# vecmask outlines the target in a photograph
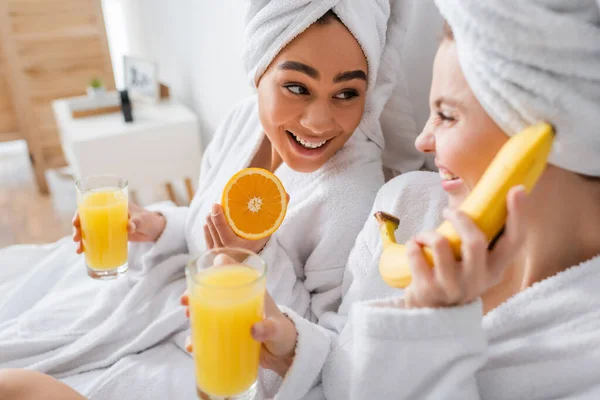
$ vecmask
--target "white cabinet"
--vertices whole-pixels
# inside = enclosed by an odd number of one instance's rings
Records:
[[[125,177],[129,182],[130,190],[152,201],[158,200],[154,194],[158,186],[167,188],[167,192],[172,201],[174,196],[171,183],[176,181],[185,182],[189,197],[197,182],[201,163],[201,150],[197,117],[185,106],[169,101],[164,101],[157,104],[135,104],[133,110],[134,122],[125,123],[122,113],[113,113],[90,117],[73,119],[69,107],[68,99],[53,101],[53,109],[60,133],[63,150],[76,178],[105,174]]]

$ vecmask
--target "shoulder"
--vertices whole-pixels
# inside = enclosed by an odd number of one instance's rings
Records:
[[[258,111],[258,102],[256,94],[244,99],[236,105],[228,115],[222,122],[213,137],[221,142],[227,142],[241,140],[256,134],[261,127]]]
[[[408,199],[424,196],[437,198],[444,192],[440,185],[441,179],[437,173],[425,171],[414,171],[399,175],[392,179],[383,186],[379,192],[377,198],[384,205],[391,205],[397,202],[398,198]]]
[[[244,116],[253,115],[258,115],[258,95],[254,94],[243,99],[234,106],[231,112],[228,117],[228,119],[236,119]]]
[[[345,208],[338,210],[344,214],[359,211],[361,212],[370,210],[376,197],[378,192],[385,183],[382,166],[381,159],[370,160],[355,160],[355,162],[345,163],[343,167],[337,165],[338,168],[333,168],[322,178],[333,183],[326,186],[321,186],[320,189],[324,191],[323,195],[326,200],[338,199],[339,203]]]
[[[448,197],[441,187],[441,179],[437,173],[421,171],[416,171],[399,175],[384,185],[378,193],[375,202],[377,211],[384,211],[397,216],[400,220],[400,226],[396,235],[398,240],[404,241],[422,230],[433,229],[442,222],[442,211],[447,205]]]

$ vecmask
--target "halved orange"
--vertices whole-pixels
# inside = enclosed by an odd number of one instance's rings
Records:
[[[283,221],[287,208],[286,192],[281,182],[274,174],[267,170],[259,168],[246,168],[235,174],[228,182],[223,192],[222,199],[222,204],[227,221],[235,233],[240,237],[251,240],[259,240],[273,234],[279,227]]]

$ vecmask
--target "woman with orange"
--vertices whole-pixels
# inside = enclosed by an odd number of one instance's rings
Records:
[[[257,251],[267,264],[267,289],[276,302],[315,322],[326,313],[338,309],[342,280],[348,254],[384,179],[382,161],[383,136],[378,119],[394,85],[395,73],[379,74],[391,5],[388,0],[342,0],[279,2],[256,0],[250,1],[244,63],[257,93],[238,106],[216,132],[204,156],[198,189],[190,207],[143,209],[134,205],[130,206],[130,241],[137,243],[130,248],[129,269],[124,279],[89,288],[73,274],[61,293],[50,292],[35,310],[26,309],[0,333],[0,350],[10,346],[10,352],[0,351],[0,365],[8,367],[28,367],[53,374],[83,393],[98,396],[123,384],[123,390],[149,391],[143,376],[125,383],[117,370],[132,358],[150,360],[143,364],[168,369],[169,375],[190,381],[188,385],[166,383],[154,396],[170,398],[177,387],[178,398],[184,398],[187,390],[194,390],[192,359],[174,346],[183,347],[189,324],[177,304],[184,287],[183,268],[190,254],[199,254],[212,247],[231,246]],[[233,175],[250,166],[274,172],[290,196],[285,219],[275,234],[259,240],[247,240],[236,234],[225,218],[220,196]],[[53,302],[69,309],[49,322],[42,317],[53,313]],[[77,375],[92,368],[99,374],[78,381]],[[75,242],[80,242],[79,222],[75,217]],[[29,340],[10,341],[25,332]],[[152,357],[160,358],[160,363],[151,363]],[[89,304],[87,310],[75,304]],[[91,296],[105,299],[92,301]]]

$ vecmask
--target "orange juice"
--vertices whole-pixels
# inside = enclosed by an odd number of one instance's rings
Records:
[[[128,234],[127,230],[128,218],[128,203],[127,194],[120,189],[99,189],[80,194],[78,201],[79,214],[81,223],[82,237],[86,262],[89,268],[96,270],[108,270],[120,267],[127,262],[128,254]]]
[[[243,265],[227,265],[207,268],[190,278],[190,304],[193,350],[196,368],[196,382],[201,391],[214,396],[232,396],[243,392],[250,388],[257,378],[259,359],[260,344],[251,337],[251,327],[257,322],[263,319],[265,284],[260,271]]]

